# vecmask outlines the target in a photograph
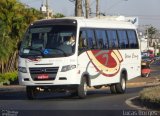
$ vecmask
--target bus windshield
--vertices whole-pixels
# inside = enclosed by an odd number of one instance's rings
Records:
[[[26,33],[23,41],[22,42],[20,50],[20,56],[25,58],[33,56],[36,57],[38,56],[47,58],[54,57],[64,57],[69,56],[74,54],[75,50],[75,44],[76,30],[76,26],[62,25],[56,25],[52,26],[46,26],[30,27]]]

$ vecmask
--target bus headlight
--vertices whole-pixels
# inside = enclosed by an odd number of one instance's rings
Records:
[[[76,65],[65,65],[67,66],[63,66],[61,70],[61,72],[65,72],[73,69],[76,68]]]
[[[18,71],[23,73],[27,73],[27,71],[26,67],[18,67]]]

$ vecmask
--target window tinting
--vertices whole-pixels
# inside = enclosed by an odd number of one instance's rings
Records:
[[[79,49],[86,49],[87,47],[87,38],[86,31],[85,30],[81,30],[80,32],[79,39]]]
[[[94,35],[94,31],[92,29],[88,29],[85,31],[87,31],[88,45],[88,47],[92,49],[97,48],[96,40]]]
[[[118,48],[118,46],[117,35],[116,30],[107,30],[108,39],[109,47],[110,49],[117,48]]]
[[[135,30],[127,29],[95,29],[83,28],[82,30],[81,28],[80,35],[79,46],[79,50],[83,51],[89,49],[121,49],[133,49],[138,48],[138,44],[137,37]]]
[[[128,42],[127,35],[125,30],[118,30],[117,33],[118,33],[119,47],[119,48],[123,49],[124,48],[128,48],[129,47]]]
[[[49,26],[45,25],[47,26],[42,26],[36,27],[30,26],[30,27],[27,32],[22,43],[20,50],[20,56],[24,58],[26,58],[32,56],[41,56],[46,58],[59,57],[69,56],[75,53],[75,46],[73,46],[73,50],[71,46],[67,46],[64,44],[66,39],[64,38],[66,38],[70,35],[76,36],[76,28],[75,26],[67,25],[51,25]],[[43,52],[46,51],[48,52]]]
[[[130,49],[131,48],[138,48],[138,43],[136,34],[134,30],[127,30],[127,34],[129,42]]]
[[[108,48],[108,44],[105,30],[100,29],[96,29],[95,32],[97,40],[99,50],[100,49],[107,49]]]

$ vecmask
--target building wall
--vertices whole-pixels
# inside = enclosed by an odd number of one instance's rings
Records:
[[[141,39],[140,37],[140,48],[142,52],[147,51],[148,50],[147,45],[147,38],[146,40],[143,36]]]

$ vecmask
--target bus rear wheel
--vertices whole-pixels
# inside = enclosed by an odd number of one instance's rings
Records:
[[[126,89],[126,78],[125,74],[122,73],[121,76],[120,83],[115,84],[116,92],[121,94],[125,93]]]
[[[36,87],[31,86],[27,86],[26,88],[27,98],[30,100],[32,100],[36,98]]]
[[[110,91],[112,94],[116,94],[117,93],[116,89],[115,84],[111,84],[113,85],[110,85]]]

